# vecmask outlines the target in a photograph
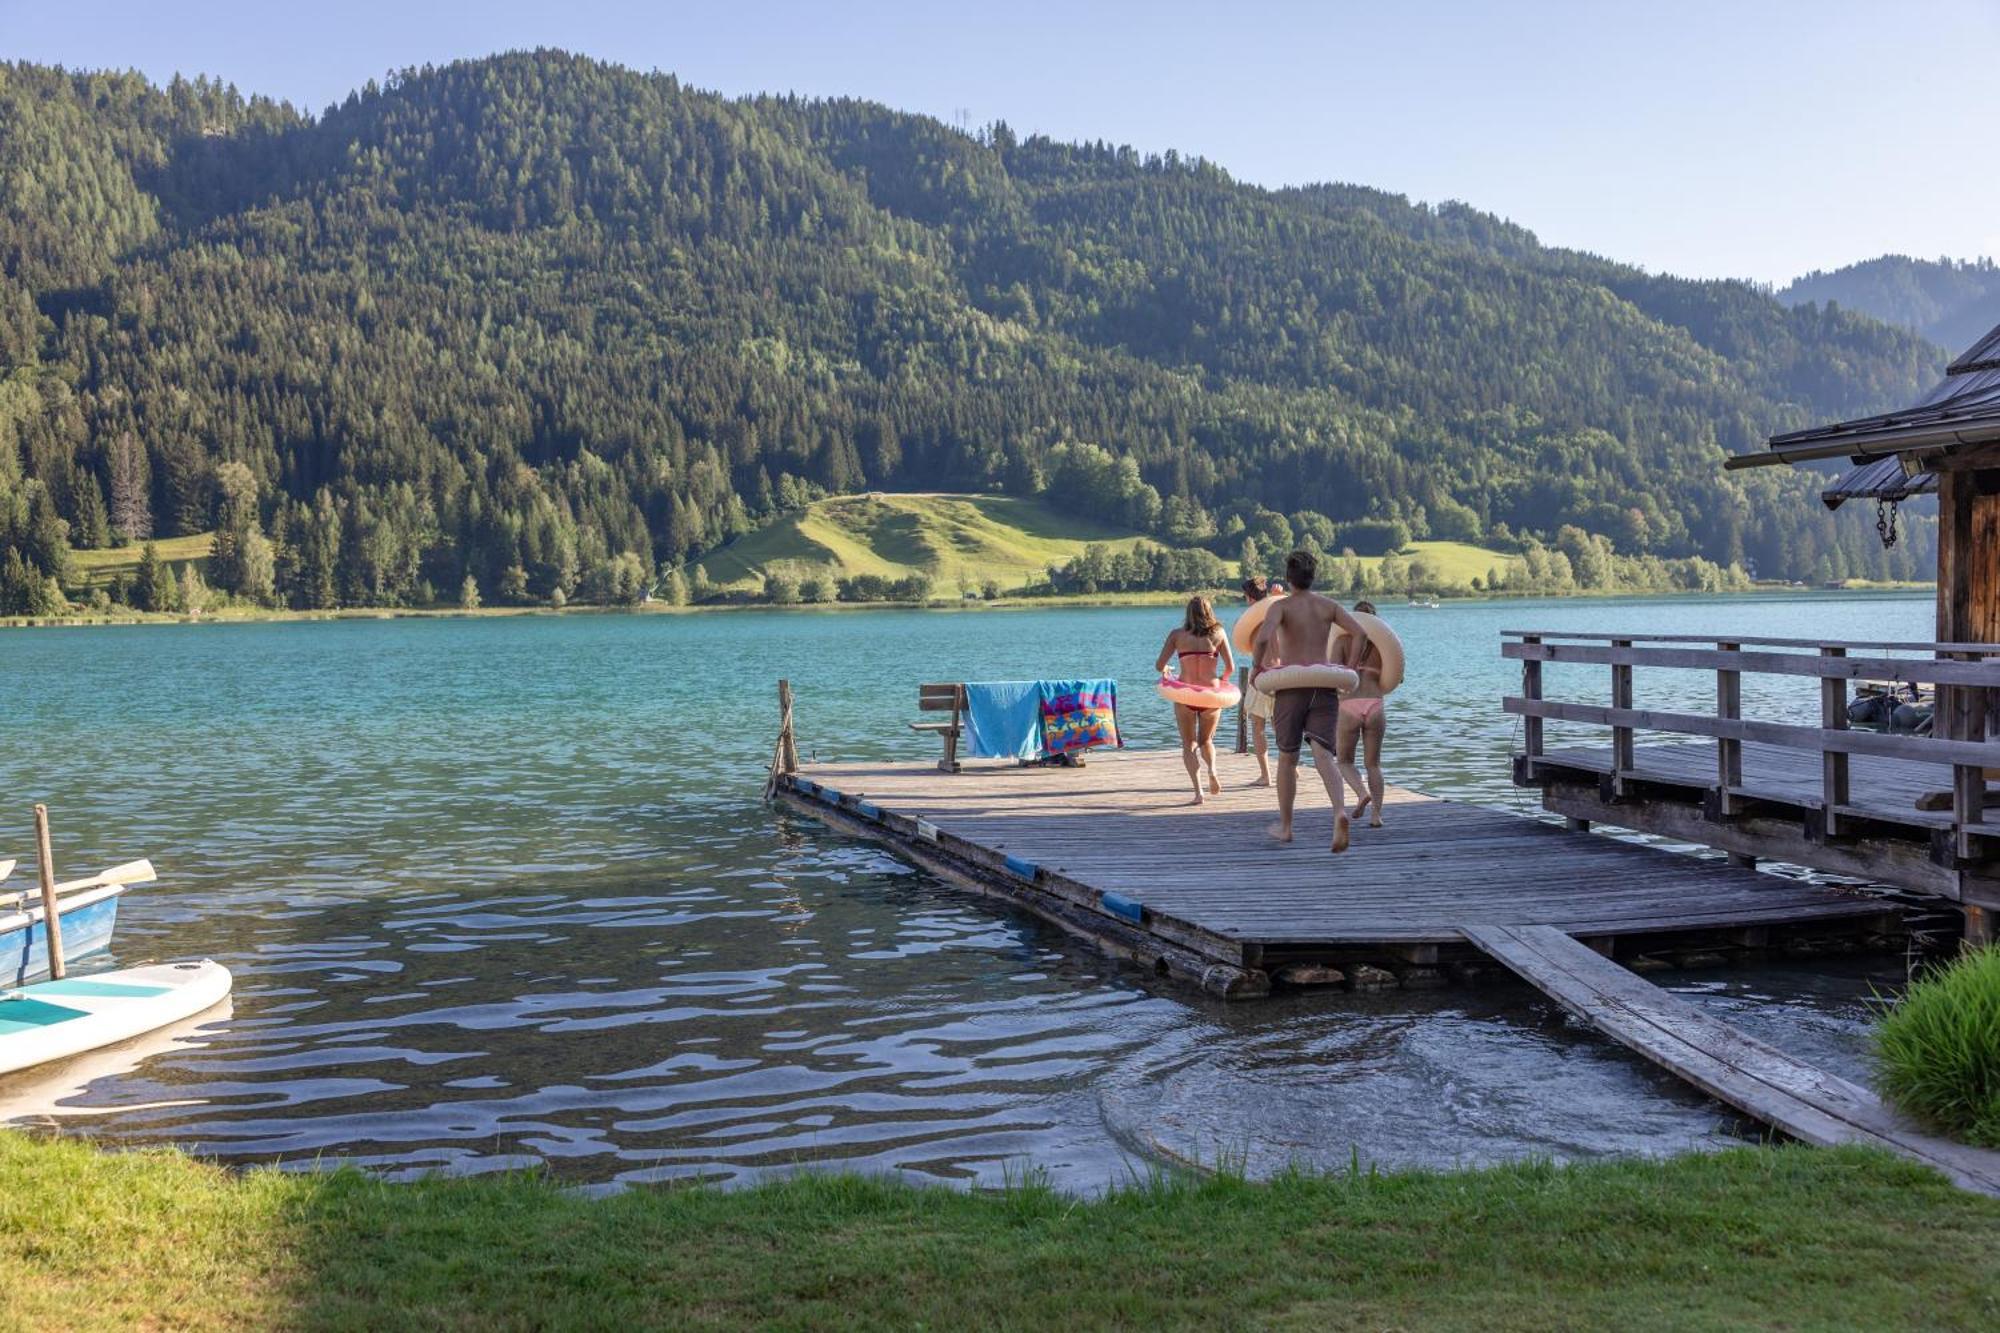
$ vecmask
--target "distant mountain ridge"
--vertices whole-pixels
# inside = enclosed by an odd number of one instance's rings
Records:
[[[622,596],[822,494],[928,490],[1002,493],[1235,561],[1253,533],[1262,551],[1310,537],[1334,550],[1393,524],[1412,538],[1518,548],[1580,530],[1637,557],[1740,563],[1767,577],[1907,576],[1927,559],[1923,527],[1885,553],[1862,514],[1823,512],[1811,476],[1779,469],[1724,474],[1720,461],[1774,432],[1900,404],[1939,376],[1944,357],[1923,339],[1844,308],[1788,307],[1746,283],[1686,281],[1539,243],[1530,232],[1460,204],[1431,208],[1361,186],[1256,189],[1204,160],[1018,135],[1001,123],[975,135],[865,101],[722,97],[563,52],[537,50],[406,71],[314,117],[217,83],[0,64],[0,603],[49,602],[46,579],[76,587],[65,552],[126,534],[216,532],[229,590],[309,606],[472,598],[519,602]]]
[[[1914,330],[1955,355],[2000,323],[2000,266],[1989,258],[1966,261],[1948,259],[1922,260],[1903,255],[1886,255],[1831,271],[1815,271],[1800,277],[1775,294],[1786,305],[1831,301],[1889,323]]]

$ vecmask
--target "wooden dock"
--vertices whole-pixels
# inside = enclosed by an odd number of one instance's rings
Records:
[[[1248,759],[1224,757],[1225,793],[1195,807],[1176,751],[1095,753],[1084,768],[975,764],[948,776],[925,764],[815,764],[773,775],[774,798],[837,829],[879,842],[961,886],[1036,912],[1112,951],[1228,999],[1266,994],[1278,980],[1445,984],[1444,970],[1466,959],[1496,960],[1617,1040],[1759,1120],[1812,1143],[1871,1143],[1926,1162],[1967,1187],[2000,1193],[2000,1157],[1920,1135],[1864,1089],[1809,1067],[1646,983],[1612,957],[1729,947],[1782,947],[1788,936],[1893,929],[1895,909],[1880,899],[1392,788],[1382,829],[1358,826],[1349,852],[1330,854],[1331,814],[1312,774],[1303,774],[1296,842],[1282,847],[1266,834],[1275,808],[1270,790],[1246,785]]]
[[[779,793],[814,815],[828,818],[1036,907],[1061,905],[1063,924],[1120,927],[1129,953],[1151,960],[1146,940],[1165,950],[1162,966],[1225,996],[1263,993],[1286,964],[1370,961],[1385,966],[1435,966],[1447,946],[1464,946],[1469,925],[1551,925],[1607,950],[1647,937],[1758,938],[1757,933],[1830,923],[1881,924],[1884,902],[1605,837],[1579,836],[1549,823],[1391,788],[1382,829],[1357,825],[1349,852],[1330,854],[1331,815],[1313,774],[1303,773],[1296,841],[1281,847],[1266,834],[1276,809],[1271,791],[1245,784],[1249,760],[1225,755],[1225,792],[1194,808],[1180,758],[1170,750],[1094,754],[1084,769],[977,765],[950,777],[914,764],[812,765],[781,779]]]

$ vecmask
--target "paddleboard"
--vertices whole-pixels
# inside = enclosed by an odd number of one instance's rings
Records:
[[[142,966],[42,982],[0,992],[0,1076],[130,1039],[197,1014],[227,997],[234,982],[228,969],[210,960]]]

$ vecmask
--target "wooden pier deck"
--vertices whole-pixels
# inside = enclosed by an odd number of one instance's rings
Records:
[[[1469,925],[1550,925],[1608,948],[1614,939],[1667,933],[1742,932],[1881,917],[1883,901],[1605,837],[1582,836],[1540,821],[1391,788],[1382,829],[1357,825],[1349,852],[1330,854],[1331,815],[1315,775],[1303,773],[1296,841],[1283,847],[1267,836],[1275,804],[1270,790],[1245,785],[1249,761],[1225,756],[1225,792],[1195,808],[1176,751],[1126,751],[1093,755],[1084,769],[976,765],[955,776],[903,764],[810,765],[780,781],[780,794],[817,816],[828,817],[1038,907],[1061,905],[1069,925],[1108,923],[1170,947],[1163,965],[1228,996],[1267,990],[1269,973],[1289,961],[1334,962],[1369,955],[1420,965],[1436,963],[1439,946],[1463,944]]]
[[[882,843],[958,884],[1035,911],[1109,949],[1228,998],[1260,995],[1290,966],[1318,979],[1377,964],[1416,984],[1451,952],[1497,961],[1609,1035],[1747,1114],[1811,1143],[1868,1143],[1923,1161],[1965,1187],[2000,1194],[2000,1156],[1922,1135],[1863,1088],[1809,1067],[1641,980],[1610,957],[1677,940],[1769,944],[1788,931],[1879,927],[1895,910],[1882,900],[1392,788],[1382,828],[1356,827],[1352,848],[1336,857],[1327,848],[1332,818],[1313,774],[1303,774],[1296,842],[1281,847],[1266,835],[1275,807],[1269,790],[1245,785],[1247,760],[1225,759],[1225,793],[1193,807],[1179,755],[1172,751],[1095,753],[1083,769],[977,765],[951,776],[917,764],[816,764],[774,777],[776,799],[835,827]]]

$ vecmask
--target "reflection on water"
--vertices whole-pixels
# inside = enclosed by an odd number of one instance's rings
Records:
[[[919,680],[1123,672],[1130,738],[1161,744],[1172,722],[1145,686],[1171,611],[1068,610],[981,614],[878,612],[118,628],[0,634],[0,827],[0,856],[24,850],[29,801],[52,802],[60,865],[152,856],[163,878],[124,899],[116,952],[91,967],[206,953],[236,971],[235,1009],[128,1057],[0,1080],[0,1115],[120,1143],[180,1143],[228,1161],[358,1162],[392,1174],[545,1164],[580,1183],[751,1178],[812,1161],[987,1184],[1038,1166],[1060,1185],[1093,1189],[1158,1161],[1430,1164],[1676,1151],[1730,1140],[1730,1116],[1507,981],[1440,992],[1295,996],[1229,1007],[1163,984],[806,821],[778,817],[755,800],[781,674],[795,681],[804,746],[824,758],[927,757],[936,743],[904,729]],[[1794,599],[1478,605],[1390,612],[1410,645],[1412,680],[1392,703],[1391,780],[1524,810],[1506,775],[1512,725],[1496,704],[1516,675],[1496,652],[1500,627],[1923,637],[1922,599]],[[1847,1072],[1859,1072],[1868,988],[1900,980],[1899,959],[1782,965],[1663,978],[1750,1029]],[[1703,700],[1713,682],[1640,674],[1641,694]],[[1603,682],[1553,669],[1550,693],[1589,698]],[[1816,698],[1749,698],[1766,715],[1811,711]]]

